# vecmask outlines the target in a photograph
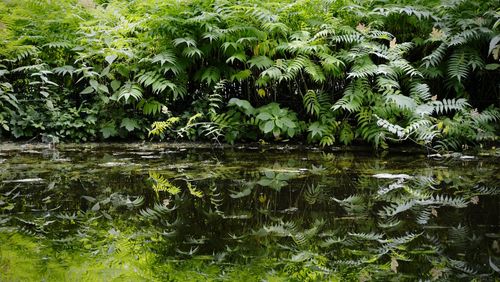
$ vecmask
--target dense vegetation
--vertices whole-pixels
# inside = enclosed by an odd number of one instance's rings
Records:
[[[496,140],[498,131],[500,86],[499,36],[500,14],[497,0],[472,1],[446,0],[393,1],[319,0],[242,1],[224,0],[203,1],[111,0],[7,0],[0,2],[0,133],[3,138],[29,138],[45,136],[63,140],[84,141],[114,138],[148,138],[153,135],[165,139],[213,140],[226,142],[293,139],[326,146],[364,140],[379,148],[386,148],[390,143],[413,142],[435,149],[456,150],[468,145]]]

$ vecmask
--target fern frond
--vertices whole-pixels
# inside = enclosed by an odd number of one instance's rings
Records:
[[[435,67],[440,64],[445,56],[446,52],[448,48],[446,43],[441,43],[432,53],[426,56],[422,59],[422,65],[426,68]]]
[[[386,133],[388,133],[384,128],[377,125],[376,119],[371,111],[365,108],[361,109],[357,115],[358,124],[359,126],[357,131],[361,136],[365,140],[373,144],[377,148],[381,147],[383,148],[387,148],[386,137]]]
[[[384,234],[378,233],[354,233],[348,232],[348,236],[349,235],[357,239],[368,241],[372,241],[383,242],[384,240],[383,241]]]
[[[347,44],[360,43],[364,40],[364,36],[361,36],[363,35],[356,33],[352,33],[354,34],[349,34],[333,36],[331,38],[332,42],[337,43],[343,43]]]
[[[154,183],[152,187],[154,191],[158,194],[160,192],[167,192],[172,195],[175,195],[181,192],[180,188],[174,185],[161,175],[157,173],[153,172],[148,173],[150,177],[154,182]]]
[[[119,101],[123,98],[126,103],[128,102],[130,98],[132,98],[137,101],[141,99],[143,94],[142,91],[143,91],[141,87],[139,85],[129,81],[123,85],[117,93],[117,101]]]
[[[323,82],[327,79],[326,78],[321,67],[310,60],[306,60],[306,62],[305,71],[313,81],[318,82]]]
[[[348,78],[367,78],[367,77],[375,75],[377,73],[378,69],[377,65],[376,65],[367,57],[363,58],[365,59],[359,60],[358,60],[354,66],[353,66],[348,74]]]
[[[149,71],[147,72],[143,72],[139,73],[136,77],[137,81],[145,87],[151,86],[152,90],[154,94],[160,94],[168,88],[174,93],[178,93],[179,89],[177,85],[170,81],[164,78],[163,75],[154,71]]]
[[[464,248],[468,242],[468,238],[470,235],[470,230],[467,226],[463,226],[460,224],[456,227],[452,227],[452,228],[448,230],[449,239],[452,244],[461,248]]]
[[[417,103],[413,98],[409,97],[399,94],[393,94],[389,95],[385,96],[387,102],[392,103],[398,107],[400,109],[407,109],[412,111],[417,107]]]
[[[316,91],[310,90],[304,95],[303,100],[303,104],[308,114],[318,117],[320,113],[321,107]]]
[[[428,85],[424,83],[417,82],[411,84],[410,95],[412,98],[420,102],[426,102],[430,100],[432,95],[431,95],[429,86]]]
[[[379,216],[384,217],[382,218],[392,217],[398,214],[411,209],[415,204],[415,200],[408,200],[408,201],[400,203],[395,203],[388,205],[390,206],[383,207],[383,210],[379,211]]]
[[[203,192],[197,189],[189,182],[187,182],[187,186],[189,191],[191,194],[192,195],[199,198],[202,198],[204,194],[203,193]]]
[[[352,113],[360,110],[364,99],[365,99],[367,94],[370,90],[370,87],[366,79],[357,79],[352,82],[346,89],[342,98],[337,101],[331,108],[335,111],[339,109],[342,109]]]
[[[417,140],[422,141],[426,144],[431,143],[433,139],[439,135],[439,132],[430,120],[419,118],[409,124],[404,130],[405,135],[408,136],[414,134]]]
[[[226,63],[229,63],[234,64],[235,59],[236,60],[241,62],[244,63],[247,61],[247,58],[244,52],[234,52],[226,61]]]
[[[263,30],[267,32],[272,34],[281,35],[282,37],[286,37],[290,32],[291,31],[289,27],[286,24],[278,22],[265,22],[262,26]]]
[[[377,86],[384,94],[388,94],[393,93],[397,90],[401,88],[401,87],[398,81],[394,79],[390,78],[389,78],[386,76],[378,76],[377,79]]]
[[[139,109],[143,108],[142,109],[143,114],[148,115],[156,115],[160,113],[164,105],[161,103],[153,99],[146,99],[148,100],[143,99],[138,103],[137,108]]]
[[[449,206],[457,208],[463,208],[467,207],[467,203],[469,203],[462,197],[455,197],[455,198],[445,195],[439,195],[435,196],[432,196],[428,199],[422,200],[418,200],[417,203],[423,205],[433,205],[437,204],[443,206]]]
[[[447,137],[437,141],[435,146],[434,147],[439,151],[457,151],[461,149],[463,144],[463,141],[458,138],[451,137]]]
[[[384,239],[386,240],[381,240],[381,243],[383,243],[385,248],[389,248],[392,249],[397,248],[397,247],[408,243],[414,240],[422,235],[424,233],[416,233],[418,234],[412,233],[407,233],[407,234],[400,237],[390,238]]]
[[[46,47],[50,49],[69,49],[73,47],[71,43],[67,41],[60,41],[58,42],[50,42],[46,44],[42,45],[42,47]]]
[[[407,60],[403,59],[396,59],[398,60],[393,60],[388,64],[392,67],[398,68],[399,69],[403,71],[403,73],[411,77],[423,77],[422,73],[412,66]]]
[[[307,185],[307,188],[304,194],[304,199],[311,205],[315,204],[321,197],[323,193],[323,189],[322,185],[318,184],[319,185]]]
[[[393,124],[386,120],[381,118],[376,115],[375,116],[377,119],[377,125],[385,129],[391,133],[396,135],[400,140],[404,138],[405,136],[405,129],[400,126],[396,124]]]
[[[220,72],[218,68],[212,66],[207,68],[202,72],[200,80],[205,82],[209,85],[211,85],[214,83],[218,82],[220,79]]]
[[[173,65],[177,64],[177,60],[173,51],[171,50],[166,50],[161,53],[154,56],[151,60],[152,63],[160,63],[161,67],[162,66],[167,63]]]
[[[458,50],[453,53],[450,57],[448,61],[448,73],[449,77],[454,78],[455,78],[460,82],[464,79],[469,75],[469,71],[468,58],[467,53],[463,50]]]
[[[500,111],[499,109],[490,107],[486,109],[480,113],[472,114],[472,118],[476,123],[481,124],[487,124],[493,122],[500,121]]]
[[[38,47],[30,45],[23,45],[19,46],[16,46],[16,48],[11,56],[12,57],[14,62],[18,62],[29,57],[37,57],[40,51]]]
[[[75,72],[75,68],[74,67],[69,65],[65,65],[65,66],[53,68],[55,69],[51,70],[56,74],[63,76],[68,75],[72,76]]]
[[[274,65],[274,61],[269,58],[270,57],[264,56],[257,56],[253,57],[249,60],[246,62],[250,64],[250,68],[255,68],[259,70],[263,70],[269,68]]]
[[[167,129],[171,129],[174,124],[180,121],[180,118],[178,117],[172,117],[165,121],[159,121],[155,122],[152,124],[152,128],[149,132],[149,135],[154,135],[158,136],[164,133]]]
[[[337,57],[336,56],[324,53],[323,54],[322,52],[318,54],[318,56],[321,60],[320,62],[324,70],[334,76],[341,76],[342,74],[343,68],[345,67],[345,63]]]
[[[260,76],[264,78],[265,77],[266,77],[272,80],[279,80],[283,78],[283,73],[281,69],[275,66],[273,66],[269,68],[264,70],[265,71],[261,72]]]
[[[204,54],[201,50],[195,47],[187,47],[183,49],[182,54],[186,57],[192,59],[199,59],[203,58]]]
[[[186,45],[186,47],[197,47],[196,41],[193,38],[189,37],[186,37],[182,38],[177,38],[172,41],[174,46],[178,47],[180,45]]]
[[[342,243],[346,241],[346,238],[344,237],[331,237],[319,243],[320,246],[324,248],[328,248],[333,245],[336,244]]]
[[[470,41],[475,40],[481,37],[482,33],[480,29],[474,28],[472,29],[467,29],[453,35],[449,40],[449,46],[454,46],[463,45]]]
[[[462,98],[457,99],[453,98],[454,99],[444,99],[441,101],[434,101],[430,104],[434,107],[434,112],[439,115],[439,114],[443,114],[447,113],[451,111],[460,111],[465,110],[465,109],[470,107],[470,104],[468,103],[466,99]]]
[[[142,216],[147,219],[157,220],[170,213],[176,209],[176,207],[170,208],[168,208],[162,204],[158,203],[155,203],[153,207],[154,208],[147,208],[143,210],[140,211],[141,216]]]

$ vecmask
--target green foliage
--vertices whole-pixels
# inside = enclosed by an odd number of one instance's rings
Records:
[[[51,134],[65,140],[85,141],[110,138],[147,138],[147,125],[175,116],[180,118],[175,138],[235,141],[271,137],[277,140],[291,138],[325,146],[349,144],[358,138],[385,149],[390,143],[408,141],[435,147],[439,141],[459,146],[439,146],[459,148],[466,144],[495,140],[498,130],[494,120],[478,125],[462,109],[472,108],[481,113],[491,106],[498,106],[499,87],[492,81],[498,81],[498,13],[493,0],[476,3],[461,1],[418,1],[414,3],[399,3],[344,1],[217,1],[209,3],[197,0],[189,2],[127,1],[120,0],[98,1],[85,0],[43,1],[20,0],[0,3],[0,81],[1,85],[0,124],[3,136],[10,138],[28,138]],[[448,142],[437,126],[446,118],[458,120],[457,113],[470,121],[461,127],[467,134]],[[446,112],[432,101],[454,101],[456,107]],[[446,122],[450,131],[457,123]],[[479,128],[485,139],[477,139]],[[253,108],[236,101],[247,101]]]
[[[187,148],[178,144],[106,144],[79,145],[61,144],[56,150],[45,150],[45,146],[2,144],[0,179],[0,280],[137,280],[158,281],[199,279],[216,280],[322,281],[427,279],[434,280],[490,279],[498,267],[498,230],[484,227],[496,224],[498,189],[498,149],[486,151],[472,158],[459,154],[442,155],[442,159],[430,159],[419,153],[413,154],[397,149],[383,158],[342,151],[328,153],[275,145],[271,150],[259,147],[259,155],[253,146],[215,150],[210,147],[200,148],[198,144],[190,144]]]
[[[283,136],[291,138],[297,133],[301,131],[301,129],[295,113],[292,112],[285,108],[283,109],[279,107],[279,104],[275,103],[271,103],[256,109],[256,118],[259,128],[263,134],[268,134],[272,133],[275,139],[279,139]]]

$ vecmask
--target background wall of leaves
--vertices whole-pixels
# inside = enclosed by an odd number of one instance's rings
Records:
[[[500,15],[495,1],[347,1],[198,1],[73,1],[20,0],[0,3],[0,133],[3,138],[24,139],[50,135],[62,140],[83,141],[117,138],[145,139],[152,134],[164,139],[215,140],[226,142],[293,139],[322,145],[347,144],[359,139],[385,149],[390,143],[411,142],[438,149],[460,149],[469,144],[475,144],[497,140],[499,113],[499,36]],[[177,121],[159,129],[156,121],[168,121]]]

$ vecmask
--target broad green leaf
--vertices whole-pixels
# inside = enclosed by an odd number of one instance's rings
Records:
[[[130,132],[137,128],[137,129],[140,128],[140,127],[137,122],[137,120],[128,118],[123,118],[120,127],[124,127],[125,128]]]
[[[92,86],[96,91],[98,88],[99,83],[95,80],[90,80],[89,85],[90,83],[91,88]]]
[[[295,128],[296,126],[296,125],[292,120],[287,117],[282,118],[281,120],[284,124],[286,126],[290,128]]]
[[[262,186],[270,186],[273,181],[272,179],[264,178],[260,180],[256,183]]]
[[[499,68],[500,68],[500,64],[493,63],[491,64],[487,64],[485,67],[486,70],[495,70]]]
[[[103,84],[99,84],[98,86],[98,90],[107,94],[109,94],[109,91],[107,86]]]
[[[111,54],[113,55],[109,55],[105,57],[105,59],[108,63],[110,65],[114,62],[117,57],[115,54]]]
[[[93,87],[91,86],[86,87],[82,92],[79,93],[82,94],[89,94],[94,92],[95,91]]]
[[[264,133],[268,133],[272,131],[274,129],[275,125],[274,121],[272,120],[270,120],[266,122],[264,126],[263,131]]]
[[[314,138],[317,134],[319,138],[323,136],[324,129],[325,130],[324,126],[322,126],[320,122],[316,121],[316,122],[311,123],[308,128],[309,133],[310,131],[311,137],[312,138]]]
[[[109,123],[104,126],[106,127],[101,128],[100,132],[101,132],[104,138],[106,139],[110,137],[115,136],[119,133],[118,132],[115,127],[114,124],[110,123]]]
[[[100,74],[101,77],[107,77],[109,74],[110,70],[110,66],[109,65],[103,69]]]
[[[258,114],[256,118],[264,121],[269,120],[273,118],[272,115],[266,112],[261,112],[263,113]]]
[[[276,119],[275,121],[276,127],[281,128],[279,129],[283,129],[284,124],[282,119]]]
[[[111,87],[113,91],[117,91],[120,87],[121,86],[121,82],[117,80],[113,80],[110,85],[111,85]]]
[[[491,54],[494,48],[495,49],[497,47],[500,41],[500,35],[497,35],[491,39],[489,46],[488,54]]]
[[[47,108],[50,110],[54,110],[54,106],[51,100],[47,100],[46,103]]]
[[[266,170],[264,173],[267,178],[274,178],[275,176],[275,172],[271,170]]]
[[[228,106],[234,106],[234,105],[242,109],[246,115],[253,115],[255,112],[255,110],[253,106],[247,100],[243,100],[236,98],[231,98],[228,103]]]
[[[99,211],[100,209],[100,203],[98,202],[92,206],[91,211]]]
[[[276,126],[273,130],[273,135],[276,139],[277,138],[281,135],[281,132],[279,128],[277,127]]]

